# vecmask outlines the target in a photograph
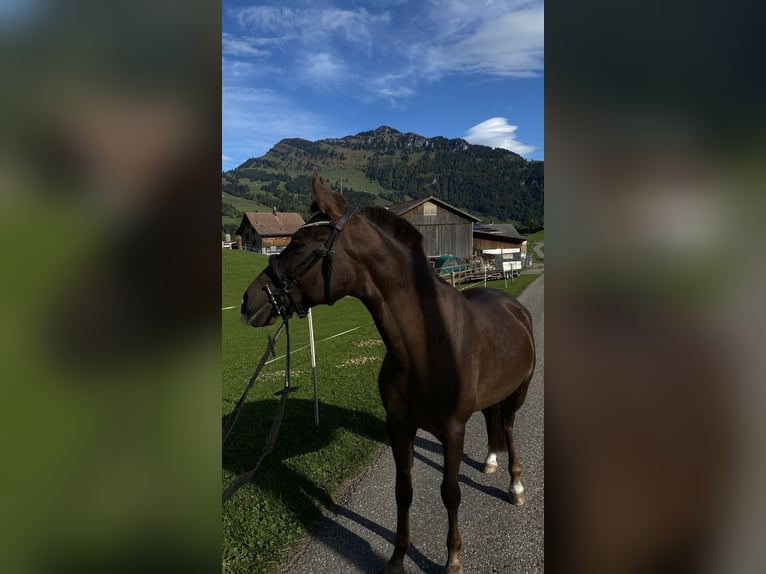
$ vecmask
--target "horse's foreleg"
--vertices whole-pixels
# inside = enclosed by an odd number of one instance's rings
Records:
[[[511,478],[508,494],[510,502],[515,505],[523,505],[525,501],[525,491],[520,479],[522,468],[519,462],[516,454],[512,428],[514,416],[513,414],[509,416],[510,421],[505,428],[508,443],[509,461],[509,471]]]
[[[401,422],[395,421],[389,416],[387,420],[387,426],[396,468],[395,491],[397,510],[397,524],[394,551],[386,567],[386,574],[399,574],[404,572],[403,565],[403,559],[410,545],[409,510],[413,496],[411,473],[413,461],[413,444],[415,431],[404,427]]]
[[[460,553],[462,542],[458,527],[458,510],[461,500],[461,494],[458,480],[459,470],[463,452],[465,426],[446,435],[443,441],[444,456],[443,480],[441,486],[441,495],[448,514],[448,535],[447,539],[448,557],[446,568],[447,574],[464,574],[460,558]]]

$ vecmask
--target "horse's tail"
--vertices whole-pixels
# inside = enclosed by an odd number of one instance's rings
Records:
[[[488,450],[494,453],[503,452],[507,451],[505,434],[502,422],[501,407],[501,402],[482,410],[486,424],[488,439]]]

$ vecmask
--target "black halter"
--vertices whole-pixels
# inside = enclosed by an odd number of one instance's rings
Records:
[[[302,260],[289,275],[283,274],[277,266],[277,255],[270,255],[266,274],[280,291],[273,293],[267,284],[265,288],[272,305],[283,320],[287,320],[290,315],[283,299],[286,296],[290,304],[297,312],[300,318],[304,318],[307,314],[307,310],[296,305],[291,295],[292,288],[299,283],[303,276],[319,262],[323,261],[323,271],[325,298],[325,303],[331,306],[330,297],[330,288],[333,265],[334,245],[339,235],[343,230],[356,210],[349,205],[344,214],[338,222],[328,221],[320,221],[306,224],[298,229],[303,229],[323,226],[332,227],[331,233],[325,243],[319,246]]]

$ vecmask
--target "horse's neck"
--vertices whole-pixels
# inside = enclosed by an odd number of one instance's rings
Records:
[[[417,358],[412,355],[423,349],[423,343],[426,338],[430,315],[438,310],[439,302],[445,295],[444,291],[447,286],[442,284],[433,273],[427,260],[420,254],[405,252],[387,262],[378,262],[368,270],[372,284],[361,299],[370,312],[382,337],[388,351],[405,369]]]

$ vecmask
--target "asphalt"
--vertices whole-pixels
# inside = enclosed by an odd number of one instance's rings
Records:
[[[543,453],[544,387],[544,303],[544,274],[524,290],[520,299],[533,314],[537,349],[537,366],[525,403],[518,412],[514,428],[517,451],[523,468],[522,479],[526,492],[526,504],[520,507],[509,505],[506,497],[509,481],[506,453],[498,456],[500,468],[494,475],[484,475],[481,469],[486,450],[486,434],[482,415],[476,412],[467,425],[464,456],[460,471],[461,499],[459,526],[463,541],[461,556],[466,574],[505,573],[535,573],[544,571],[544,458]],[[381,573],[392,551],[395,529],[394,465],[390,447],[385,447],[370,467],[349,487],[334,510],[323,519],[310,537],[294,553],[288,565],[281,570],[286,574],[308,574]],[[422,431],[416,436],[413,475],[414,498],[410,513],[412,544],[405,560],[405,570],[410,573],[443,573],[447,557],[446,546],[447,518],[440,496],[442,459],[440,443],[431,435]]]

